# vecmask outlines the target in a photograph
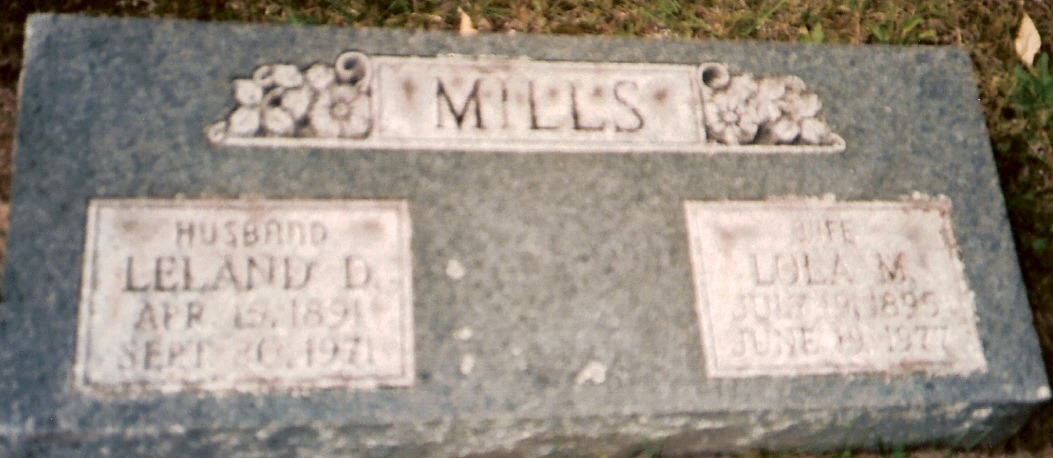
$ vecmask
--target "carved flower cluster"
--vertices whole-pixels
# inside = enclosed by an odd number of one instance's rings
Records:
[[[226,118],[209,129],[212,138],[233,137],[295,137],[362,138],[368,135],[372,127],[368,79],[370,75],[368,58],[362,53],[348,52],[339,56],[334,64],[315,63],[303,69],[291,64],[271,64],[260,66],[249,79],[234,79],[233,84],[234,97],[238,105]]]
[[[821,103],[817,94],[808,91],[804,82],[796,76],[755,77],[749,74],[730,76],[724,66],[712,65],[702,69],[703,89],[703,109],[708,137],[717,142],[729,145],[762,144],[785,144],[828,145],[834,143],[836,137],[819,115]]]

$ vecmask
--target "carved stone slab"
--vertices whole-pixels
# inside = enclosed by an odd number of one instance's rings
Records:
[[[754,77],[750,74],[733,74],[721,63],[693,65],[587,62],[542,62],[521,58],[446,56],[431,58],[379,56],[374,58],[359,52],[344,52],[332,63],[318,62],[301,66],[284,63],[260,65],[249,78],[235,78],[232,84],[236,106],[225,119],[207,128],[207,136],[216,145],[447,150],[529,152],[583,152],[782,153],[834,153],[843,151],[846,143],[822,120],[820,98],[797,76]]]
[[[711,377],[741,377],[870,372],[891,374],[915,372],[964,374],[986,371],[986,362],[977,334],[973,295],[966,283],[951,222],[951,202],[945,198],[923,198],[900,202],[837,202],[814,199],[790,199],[761,202],[685,202],[707,375]]]
[[[967,52],[951,47],[870,47],[484,34],[474,37],[411,31],[37,15],[28,22],[0,321],[0,457],[278,456],[299,457],[632,456],[659,444],[663,456],[967,444],[1002,441],[1051,396]],[[827,196],[842,201],[768,200],[774,196]],[[900,201],[916,193],[947,198],[939,199]],[[803,297],[816,299],[799,309],[791,299]]]
[[[342,387],[410,386],[414,380],[411,283],[410,222],[405,201],[161,200],[91,200],[87,221],[75,386],[92,394],[133,394],[152,391],[209,390],[257,391]]]

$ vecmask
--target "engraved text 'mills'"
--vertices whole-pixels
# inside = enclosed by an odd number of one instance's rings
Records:
[[[450,128],[462,130],[466,128],[512,130],[554,130],[588,132],[611,131],[628,134],[640,131],[646,124],[643,112],[635,101],[639,99],[639,85],[633,80],[614,80],[608,85],[588,85],[574,80],[538,82],[533,79],[523,81],[509,78],[483,77],[474,79],[466,91],[451,91],[450,86],[457,87],[457,83],[448,83],[449,77],[437,76],[435,80],[436,106],[436,129]],[[520,98],[525,94],[526,104],[517,101],[509,94],[516,94]],[[525,89],[521,87],[509,87],[510,84],[525,84]],[[525,125],[512,125],[518,121]]]
[[[469,139],[506,144],[540,145],[581,141],[601,145],[618,145],[626,142],[674,144],[697,144],[706,138],[700,115],[700,93],[691,67],[656,66],[620,67],[613,71],[600,64],[574,63],[547,63],[523,61],[393,60],[378,61],[376,89],[384,103],[379,106],[379,138],[409,137],[424,139],[460,141]]]

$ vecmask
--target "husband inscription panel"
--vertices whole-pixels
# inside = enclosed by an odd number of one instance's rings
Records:
[[[405,201],[162,200],[118,200],[94,200],[89,204],[78,339],[76,388],[93,393],[134,394],[139,391],[296,389],[330,387],[365,387],[411,385],[414,378],[408,211]]]

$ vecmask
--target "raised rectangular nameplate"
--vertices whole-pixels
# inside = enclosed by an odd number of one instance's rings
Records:
[[[89,203],[78,330],[75,388],[89,393],[115,395],[202,390],[297,390],[334,387],[364,388],[413,385],[414,377],[409,206],[401,201],[310,200],[189,200],[95,199]]]
[[[977,333],[973,297],[965,279],[950,219],[951,204],[945,197],[897,202],[835,202],[816,199],[792,199],[762,202],[685,202],[696,291],[696,300],[707,374],[717,378],[871,372],[957,374],[986,371],[986,362]]]
[[[286,147],[321,147],[359,149],[404,149],[518,152],[622,152],[741,153],[834,153],[844,151],[845,141],[828,127],[820,113],[821,102],[799,77],[732,74],[723,64],[679,65],[668,64],[536,61],[522,58],[443,56],[433,58],[378,56],[346,51],[332,63],[296,64],[264,64],[249,77],[236,78],[232,84],[236,105],[223,120],[207,128],[208,138],[216,145]]]

